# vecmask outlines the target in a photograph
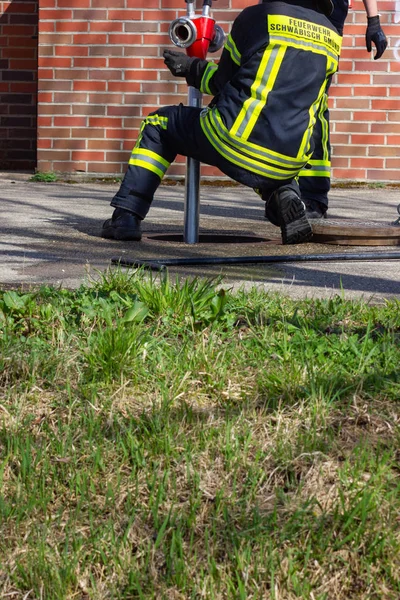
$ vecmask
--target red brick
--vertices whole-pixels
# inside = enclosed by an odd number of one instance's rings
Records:
[[[142,66],[142,59],[124,58],[119,57],[117,58],[109,58],[109,68],[131,69],[135,68],[140,70]]]
[[[73,10],[73,18],[77,20],[85,20],[90,23],[94,21],[103,21],[107,20],[107,11],[102,9],[93,8],[91,9],[82,9],[84,10],[76,9]]]
[[[122,127],[122,118],[113,118],[113,119],[106,117],[89,117],[89,127],[120,128]]]
[[[63,139],[54,139],[53,142],[53,148],[58,149],[70,149],[73,145],[73,148],[77,150],[80,149],[85,149],[86,145],[86,141],[84,140],[73,140],[73,141],[69,138],[65,138]]]
[[[104,32],[108,33],[112,32],[114,33],[123,31],[124,24],[122,22],[112,21],[94,21],[89,23],[90,27],[90,32]]]
[[[98,57],[75,57],[73,60],[73,64],[74,68],[84,68],[89,69],[96,68],[105,68],[107,65],[107,59]]]
[[[101,92],[106,90],[106,82],[96,81],[92,81],[81,80],[73,82],[73,86],[74,90],[79,91],[94,91]]]
[[[341,179],[360,180],[364,180],[366,176],[366,169],[357,169],[347,168],[349,169],[341,168],[336,168],[335,171],[335,178]]]
[[[98,152],[83,150],[75,150],[77,151],[72,151],[72,161],[103,161],[104,159],[104,152]]]
[[[89,104],[101,104],[106,106],[110,104],[115,104],[122,105],[122,94],[102,93],[89,93]],[[115,115],[118,116],[118,114]]]
[[[399,181],[399,173],[398,169],[393,170],[389,170],[385,168],[384,170],[380,171],[372,169],[368,171],[368,179],[371,181]]]
[[[89,129],[87,128],[83,129],[75,128],[77,129],[72,129],[72,130],[71,134],[73,138],[81,138],[85,139],[90,137],[91,138],[104,138],[105,134],[104,129]]]
[[[367,111],[355,111],[353,114],[354,121],[367,121],[365,122],[373,121],[371,122],[380,121],[386,121],[387,113],[383,111],[371,111],[365,110]]]
[[[141,91],[141,85],[139,82],[115,81],[107,81],[107,90],[110,92],[137,92]]]
[[[384,159],[380,158],[365,157],[361,158],[350,158],[350,164],[352,168],[375,168],[379,169],[384,167]]]
[[[37,144],[37,148],[40,149],[50,149],[52,146],[52,140],[50,139],[38,139]]]
[[[392,123],[372,123],[371,126],[371,132],[374,133],[381,133],[394,134],[399,133],[400,135],[400,124]]]
[[[106,44],[107,40],[107,33],[88,33],[86,34],[77,34],[73,35],[73,43],[80,45],[101,45]]]
[[[70,8],[68,7],[74,8],[76,0],[57,0],[57,6],[61,8]],[[81,9],[84,8],[90,8],[91,4],[91,0],[79,0],[79,6]]]
[[[38,102],[41,103],[45,102],[45,103],[54,101],[53,100],[53,94],[48,92],[39,92],[38,95]]]
[[[141,108],[137,106],[108,106],[107,109],[107,114],[110,116],[131,116],[140,115],[141,113]]]
[[[338,122],[334,123],[334,131],[341,132],[345,132],[368,133],[370,128],[370,124],[368,123],[353,121],[355,122],[351,122],[345,121],[347,122]]]
[[[365,156],[367,152],[367,148],[364,146],[353,146],[355,145],[350,146],[346,145],[342,146],[341,145],[337,145],[333,148],[333,152],[336,156],[336,154],[346,156]]]
[[[377,156],[398,157],[399,155],[399,148],[397,147],[383,146],[370,146],[368,154],[371,156]]]
[[[357,109],[366,108],[366,109],[370,108],[371,101],[369,99],[357,98],[335,98],[335,108],[352,108]]]
[[[104,116],[106,112],[106,107],[103,105],[96,105],[84,103],[85,104],[78,104],[72,106],[72,112],[74,115],[97,116]]]
[[[59,162],[56,161],[52,163],[52,170],[59,172],[75,172],[73,171],[82,172],[86,172],[86,164],[84,163],[73,162],[69,161],[65,161]]]
[[[39,68],[43,69],[48,68],[67,68],[71,67],[72,62],[72,58],[62,57],[39,57],[38,65],[39,63]],[[43,77],[43,74],[40,75]]]
[[[64,56],[75,57],[77,56],[84,57],[88,56],[88,48],[83,46],[76,46],[69,45],[65,46],[55,46],[55,52],[57,56]]]
[[[373,96],[377,96],[385,98],[387,94],[387,88],[385,87],[381,87],[370,86],[366,87],[358,88],[360,87],[354,87],[354,95],[357,96],[366,96],[370,97]]]
[[[87,145],[88,149],[93,150],[116,150],[114,151],[120,150],[121,146],[121,142],[117,141],[118,140],[113,141],[97,140],[88,140],[88,144]]]
[[[89,56],[104,56],[108,57],[113,56],[118,56],[122,57],[124,54],[124,46],[117,46],[105,45],[103,46],[94,46],[89,48]]]
[[[332,133],[331,136],[331,142],[333,145],[340,144],[348,144],[350,140],[350,136],[348,134],[342,133]]]
[[[367,72],[376,71],[388,71],[387,62],[377,61],[364,61],[360,60],[355,62],[354,67],[354,71],[369,71]],[[340,61],[340,69],[342,63]]]
[[[54,22],[58,20],[58,21],[65,20],[72,20],[72,10],[68,10],[40,8],[39,13],[40,23],[42,24],[44,20],[49,20]]]
[[[71,113],[71,106],[69,105],[65,105],[59,104],[57,105],[53,103],[49,104],[43,104],[41,108],[41,115],[70,115]]]
[[[88,22],[82,21],[61,21],[57,20],[56,23],[56,31],[65,32],[77,32],[88,31],[89,26]]]
[[[400,99],[373,99],[372,102],[372,109],[383,110],[389,110],[387,111],[395,110],[399,110],[400,108]]]
[[[94,80],[106,80],[110,79],[114,80],[118,80],[122,79],[122,70],[113,69],[115,70],[107,69],[101,70],[93,69],[88,72],[89,75],[89,79]]]
[[[332,167],[343,168],[348,168],[350,159],[347,157],[332,157],[332,162],[331,160]]]
[[[383,135],[374,135],[368,134],[362,135],[352,134],[351,137],[351,143],[354,144],[364,144],[368,146],[371,145],[380,144],[384,144],[385,142],[385,136]]]
[[[115,163],[111,164],[104,161],[97,163],[88,163],[88,172],[96,173],[98,172],[111,174],[115,174],[125,172],[126,166],[121,164]]]
[[[58,129],[51,127],[46,126],[48,127],[41,126],[40,133],[41,137],[45,137],[53,139],[64,138],[70,139],[71,135],[70,130],[67,128],[58,128]]]
[[[354,73],[341,73],[339,79],[339,84],[345,84],[353,86],[354,85],[363,85],[361,84],[369,85],[372,78],[370,74],[362,73],[358,74]]]
[[[70,151],[64,150],[60,150],[52,149],[50,150],[45,149],[41,150],[41,158],[47,160],[51,160],[66,161],[70,160]]]
[[[134,144],[135,139],[136,141],[137,134],[141,120],[139,120],[139,124],[136,130],[128,126],[124,120],[124,129],[107,129],[106,134],[106,139],[115,139],[122,140],[126,139],[128,140],[132,140],[132,147]]]
[[[386,161],[386,167],[389,169],[395,169],[399,170],[400,168],[400,158],[387,158]]]

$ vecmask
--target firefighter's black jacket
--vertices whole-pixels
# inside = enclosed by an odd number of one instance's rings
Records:
[[[199,59],[193,61],[187,83],[215,97],[209,107],[202,112],[201,123],[204,133],[215,148],[228,160],[255,173],[276,179],[287,179],[296,175],[312,154],[311,137],[317,111],[325,90],[328,77],[337,70],[341,39],[327,17],[313,8],[313,4],[306,5],[307,0],[301,0],[301,5],[295,0],[286,2],[272,1],[246,8],[235,20],[218,64]]]

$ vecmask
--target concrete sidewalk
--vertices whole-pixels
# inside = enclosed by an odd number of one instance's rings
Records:
[[[221,187],[201,186],[201,202],[200,233],[257,236],[265,240],[230,243],[203,243],[192,245],[156,238],[163,234],[183,234],[184,186],[160,186],[151,210],[143,225],[144,236],[142,242],[118,242],[101,239],[100,234],[102,222],[111,215],[110,200],[119,184],[96,184],[36,183],[28,181],[29,175],[0,173],[1,216],[0,221],[0,287],[36,285],[42,283],[75,288],[90,275],[94,277],[109,267],[111,258],[120,256],[132,259],[228,256],[250,256],[361,252],[400,251],[400,246],[381,247],[338,246],[312,243],[285,247],[280,244],[279,230],[263,219],[263,204],[252,190],[241,187]],[[256,284],[275,292],[281,292],[294,298],[313,297],[329,297],[338,293],[350,298],[362,298],[378,302],[390,297],[400,297],[400,260],[370,260],[364,261],[306,262],[220,266],[177,267],[169,269],[172,274],[210,276],[222,273],[225,282],[236,286]],[[333,189],[330,195],[329,219],[342,220],[375,221],[388,225],[398,219],[397,206],[400,202],[400,190],[378,188],[374,189]]]

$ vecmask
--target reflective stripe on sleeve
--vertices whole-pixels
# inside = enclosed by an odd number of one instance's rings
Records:
[[[218,69],[218,65],[214,63],[210,62],[207,66],[203,74],[203,75],[200,86],[200,92],[212,95],[212,92],[209,87],[209,83],[214,74],[217,70]]]
[[[224,48],[230,53],[231,58],[233,62],[240,66],[241,62],[241,55],[236,46],[231,34],[229,34],[226,41]]]

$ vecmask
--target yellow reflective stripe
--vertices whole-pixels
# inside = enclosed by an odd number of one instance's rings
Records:
[[[258,145],[248,141],[243,141],[237,137],[233,137],[225,126],[216,108],[207,112],[207,116],[218,137],[229,146],[234,148],[242,154],[261,161],[275,164],[281,167],[292,171],[300,169],[305,163],[309,157],[309,154],[300,159],[285,155]]]
[[[150,158],[156,162],[159,163],[167,169],[170,165],[170,163],[165,159],[161,156],[154,152],[148,149],[142,148],[134,148],[131,157],[135,154],[136,155],[142,155]]]
[[[321,140],[323,151],[323,160],[327,162],[329,161],[329,124],[327,120],[324,115],[325,110],[327,109],[328,101],[328,97],[326,93],[322,97],[318,113],[319,121],[320,119],[322,133]]]
[[[331,164],[331,161],[329,160],[324,160],[310,159],[307,164],[317,169],[322,168],[330,168]]]
[[[332,53],[323,46],[318,45],[303,41],[294,39],[288,36],[270,36],[270,43],[278,43],[287,47],[291,47],[305,51],[310,51],[314,53],[324,55],[322,56],[329,57],[333,62],[333,70],[330,72],[332,73],[336,72],[338,65],[338,55]]]
[[[147,161],[136,158],[132,158],[129,160],[129,164],[133,166],[136,166],[144,168],[154,173],[160,177],[160,179],[162,179],[165,173],[161,170],[151,163],[147,162]]]
[[[163,157],[148,149],[135,147],[132,152],[129,162],[130,165],[143,167],[155,173],[162,179],[165,173],[170,165],[170,163],[163,158]]]
[[[314,48],[319,52],[324,47],[325,53],[337,59],[341,49],[342,39],[336,32],[329,28],[312,22],[283,15],[268,15],[268,30],[271,42],[271,36],[281,39],[296,40],[310,50]]]
[[[304,165],[305,161],[295,169],[284,169],[273,166],[275,165],[260,162],[243,155],[236,151],[230,146],[224,143],[218,136],[214,130],[206,114],[200,121],[202,129],[207,138],[220,154],[230,162],[240,167],[262,176],[280,180],[284,180],[292,178],[297,175],[299,171]]]
[[[241,60],[241,55],[236,46],[231,34],[229,34],[227,38],[227,40],[224,47],[230,54],[232,61],[236,63],[239,67],[240,66]]]
[[[319,91],[317,98],[311,106],[309,110],[309,124],[303,136],[302,141],[299,148],[298,155],[299,158],[305,155],[308,151],[310,147],[310,142],[312,135],[316,119],[316,114],[320,107],[323,101],[323,95],[327,84],[327,80],[325,80],[322,85]]]
[[[230,131],[232,135],[237,135],[242,139],[247,140],[256,124],[258,118],[267,101],[267,97],[273,86],[286,51],[285,46],[268,46],[265,51],[256,75],[256,77],[251,87],[251,97],[245,101]]]
[[[330,177],[331,173],[330,174],[330,169],[326,170],[305,169],[302,169],[299,174],[299,176],[308,177]]]
[[[324,160],[310,159],[306,166],[310,168],[305,168],[300,171],[299,176],[310,177],[330,177],[331,160]]]
[[[156,114],[157,115],[151,115],[147,117],[142,121],[139,132],[135,147],[139,146],[143,136],[143,131],[146,125],[161,126],[161,128],[166,130],[168,122],[168,117],[161,116]]]
[[[210,80],[218,68],[218,65],[212,62],[209,62],[203,74],[202,79],[200,85],[200,92],[208,94],[212,94],[211,89],[210,91],[209,84]]]

